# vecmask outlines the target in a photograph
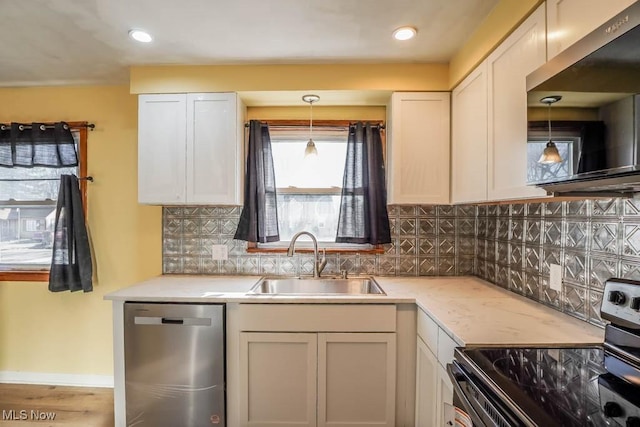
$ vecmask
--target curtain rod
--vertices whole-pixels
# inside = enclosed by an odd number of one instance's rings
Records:
[[[59,178],[26,178],[22,179],[16,178],[0,178],[0,182],[10,182],[31,181],[57,181],[61,179]],[[95,179],[91,176],[88,176],[84,177],[79,177],[78,180],[85,180],[91,182],[95,181],[93,180]]]
[[[88,128],[93,131],[96,125],[92,123],[86,123],[88,124],[83,124],[71,126],[66,124],[63,127],[65,130],[71,128],[84,127]],[[52,125],[41,124],[39,129],[43,131],[46,129],[52,129],[56,126]],[[28,129],[32,129],[32,125],[24,125],[20,124],[17,128],[21,131]],[[4,124],[0,124],[0,130],[10,130],[12,127]]]
[[[262,123],[266,124],[264,125],[269,125],[275,127],[308,127],[308,124],[300,123],[285,123],[281,124],[275,123],[270,123],[267,121]],[[322,123],[318,123],[314,120],[313,128],[318,127],[318,128],[327,127],[344,127],[355,124],[355,122],[350,122],[347,124],[340,124]],[[372,127],[378,127],[381,129],[385,129],[386,127],[384,123],[380,122],[376,123],[376,121],[370,121],[374,123]],[[249,127],[251,123],[245,122],[244,126]]]

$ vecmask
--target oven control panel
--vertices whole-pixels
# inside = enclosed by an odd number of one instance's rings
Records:
[[[630,385],[608,374],[603,374],[598,379],[598,384],[601,414],[609,422],[608,425],[617,425],[631,427],[640,427],[640,409],[638,406],[637,390]],[[616,423],[610,423],[611,420]]]
[[[640,281],[613,278],[606,281],[601,308],[601,314],[602,318],[610,321],[615,324],[629,328],[636,329],[640,329]]]

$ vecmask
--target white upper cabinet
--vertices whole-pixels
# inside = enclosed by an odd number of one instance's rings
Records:
[[[186,157],[187,164],[186,187],[188,203],[201,204],[242,204],[241,173],[243,162],[243,114],[237,109],[240,104],[233,93],[214,94],[187,94],[187,134]]]
[[[174,204],[185,203],[186,199],[185,190],[185,158],[186,136],[186,96],[182,94],[164,94],[160,95],[139,95],[138,131],[138,199],[140,203],[159,203]]]
[[[168,205],[177,204],[205,204],[242,205],[243,137],[243,105],[235,93],[206,93],[202,94],[164,94],[139,96],[138,181],[138,198],[140,203]]]
[[[450,94],[442,92],[398,92],[392,94],[391,101],[388,111],[387,154],[387,187],[389,204],[448,204],[450,200],[449,196],[450,150]]]
[[[485,60],[474,71],[453,90],[452,97],[452,203],[463,203],[482,202],[487,200],[487,136],[488,118],[487,65]]]
[[[545,8],[543,4],[531,15],[487,58],[488,97],[488,200],[492,201],[499,200],[543,197],[547,194],[541,189],[526,185],[527,167],[527,101],[526,76],[545,63],[546,51]]]
[[[547,52],[550,59],[621,11],[635,2],[635,0],[547,0]]]

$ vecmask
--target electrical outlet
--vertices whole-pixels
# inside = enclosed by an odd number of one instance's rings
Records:
[[[213,245],[212,246],[212,260],[217,260],[224,261],[228,260],[228,249],[226,245],[221,245],[215,244]]]
[[[549,284],[551,289],[560,292],[562,285],[562,276],[561,269],[560,265],[554,264],[550,264],[550,280]]]

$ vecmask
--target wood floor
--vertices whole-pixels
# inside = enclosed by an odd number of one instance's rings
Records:
[[[57,386],[10,384],[0,384],[0,426],[31,427],[63,426],[68,427],[114,427],[113,400],[113,389],[109,388],[66,387]]]

